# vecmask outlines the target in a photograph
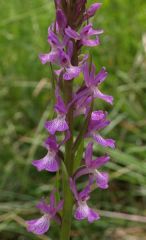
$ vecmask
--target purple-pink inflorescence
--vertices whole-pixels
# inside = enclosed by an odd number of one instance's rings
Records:
[[[39,171],[58,172],[64,165],[68,174],[68,183],[74,199],[75,206],[74,215],[75,219],[79,220],[87,219],[90,223],[100,218],[97,211],[89,207],[87,202],[90,198],[90,194],[93,189],[91,185],[95,184],[99,189],[107,189],[109,180],[108,173],[99,170],[100,168],[108,162],[110,158],[107,154],[93,159],[93,146],[97,144],[106,147],[115,148],[115,140],[104,138],[99,132],[111,123],[107,118],[107,112],[93,109],[93,103],[100,99],[110,104],[113,104],[113,97],[105,94],[100,91],[100,85],[107,77],[107,72],[104,66],[97,74],[96,68],[91,59],[87,54],[81,54],[81,50],[82,46],[89,47],[99,46],[100,42],[100,35],[104,31],[100,29],[94,30],[92,23],[89,23],[90,18],[94,16],[97,10],[101,7],[101,3],[95,3],[86,9],[87,0],[79,0],[74,2],[71,0],[55,0],[56,20],[48,29],[48,42],[51,48],[50,52],[39,55],[40,61],[44,64],[48,63],[56,68],[51,67],[53,72],[55,87],[54,94],[56,101],[54,106],[54,110],[56,114],[53,119],[46,121],[45,128],[49,135],[43,146],[47,149],[47,153],[42,159],[32,161],[33,166]],[[64,200],[63,190],[57,189],[52,192],[50,196],[50,202],[49,206],[43,199],[37,206],[43,214],[41,218],[27,221],[27,230],[39,235],[43,234],[49,230],[51,220],[54,220],[61,225],[62,219],[60,213],[63,207],[63,199],[56,205],[55,191],[61,191],[61,195]],[[83,159],[75,170],[71,162],[70,164],[71,159],[67,159],[68,163],[65,160],[65,146],[70,140],[72,144],[71,149],[66,149],[72,151],[71,154],[74,165],[76,151],[78,150],[82,141],[87,145]],[[77,135],[73,124],[79,116],[84,118],[84,122]],[[83,81],[79,87],[78,84],[72,85],[72,91],[66,94],[68,84],[73,82],[79,75]],[[85,174],[87,183],[84,189],[79,191],[78,186],[78,180]],[[68,172],[69,166],[72,166]],[[61,134],[64,137],[60,138]]]

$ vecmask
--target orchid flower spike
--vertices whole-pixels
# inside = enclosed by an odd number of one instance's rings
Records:
[[[44,126],[47,131],[48,135],[44,145],[47,150],[46,156],[38,160],[33,160],[32,165],[39,171],[53,172],[58,192],[56,195],[54,189],[50,196],[50,202],[48,205],[43,199],[36,207],[43,213],[40,218],[27,221],[27,230],[35,234],[42,235],[48,231],[52,220],[55,220],[59,225],[61,222],[60,240],[70,239],[71,221],[73,205],[71,200],[73,196],[75,205],[74,208],[74,215],[75,219],[80,221],[85,219],[90,223],[100,219],[100,217],[97,211],[91,208],[88,204],[94,186],[101,189],[107,189],[109,185],[109,176],[107,172],[102,171],[102,167],[109,161],[110,157],[107,155],[93,157],[93,144],[95,143],[104,147],[115,148],[115,141],[110,138],[104,138],[100,131],[111,123],[107,118],[107,112],[95,108],[94,102],[100,99],[110,104],[113,104],[113,97],[105,94],[100,91],[100,86],[105,80],[108,74],[105,67],[102,67],[100,71],[96,74],[96,67],[92,61],[92,55],[90,59],[88,54],[83,54],[82,47],[86,47],[89,53],[88,47],[100,46],[100,36],[104,31],[101,29],[94,29],[93,25],[90,20],[101,6],[101,3],[94,3],[87,9],[87,0],[54,0],[56,15],[55,20],[48,29],[48,42],[50,49],[47,53],[40,54],[39,58],[42,64],[50,63],[51,66],[52,76],[55,80],[51,81],[52,85],[48,91],[54,91],[55,103],[54,108],[55,116],[51,119],[45,122]],[[78,181],[87,181],[87,185],[83,188],[79,188]],[[55,197],[60,200],[60,195],[62,200],[56,204]],[[81,161],[75,161],[78,154]],[[84,145],[88,142],[84,154]],[[58,213],[63,209],[61,215]],[[84,120],[81,124],[79,120]],[[79,127],[75,128],[78,123]],[[79,121],[76,121],[78,116]],[[82,177],[86,175],[86,178]]]

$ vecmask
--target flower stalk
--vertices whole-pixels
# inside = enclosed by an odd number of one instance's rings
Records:
[[[85,46],[86,48],[93,47],[100,45],[100,35],[104,31],[100,29],[94,29],[90,20],[101,6],[101,3],[94,3],[87,9],[87,0],[54,0],[55,4],[56,14],[55,22],[48,28],[48,42],[51,48],[49,53],[39,55],[40,61],[44,64],[49,63],[52,74],[52,90],[54,93],[54,118],[47,121],[44,126],[48,133],[48,137],[44,143],[47,153],[42,159],[32,161],[33,166],[39,171],[46,171],[56,173],[56,187],[50,195],[50,202],[48,205],[44,199],[37,205],[38,209],[43,213],[41,218],[27,221],[27,230],[36,234],[41,235],[46,233],[49,229],[51,222],[55,221],[60,225],[60,240],[69,240],[71,236],[72,213],[74,212],[74,217],[78,222],[85,219],[90,223],[100,219],[98,212],[89,206],[90,194],[93,189],[93,185],[95,182],[98,189],[108,189],[109,174],[99,169],[110,160],[109,155],[97,156],[93,160],[94,144],[112,148],[115,148],[115,140],[108,138],[104,138],[99,132],[111,122],[107,119],[107,112],[95,109],[96,105],[95,102],[100,99],[110,104],[113,104],[113,97],[105,94],[100,91],[100,86],[107,77],[107,72],[104,66],[97,74],[95,65],[93,64],[92,57],[87,54],[82,54],[82,47]],[[78,185],[78,180],[86,174],[88,180],[84,182],[84,188],[80,189]],[[82,122],[79,126],[79,118]]]

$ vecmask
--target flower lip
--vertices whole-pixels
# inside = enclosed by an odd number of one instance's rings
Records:
[[[27,224],[27,230],[30,232],[32,232],[38,235],[42,235],[46,232],[47,232],[50,226],[50,216],[47,214],[46,214],[41,217],[42,218],[31,220],[26,222]]]
[[[57,212],[61,210],[63,206],[63,201],[60,201],[55,207],[55,196],[54,194],[56,190],[54,189],[51,194],[50,197],[50,204],[48,205],[43,199],[38,203],[37,208],[41,210],[42,213],[43,211],[43,216],[38,219],[34,219],[32,220],[26,221],[27,226],[27,230],[30,232],[32,232],[38,235],[42,235],[47,232],[50,226],[50,223],[52,219],[56,220],[58,224],[59,222],[60,224],[60,219]]]
[[[69,127],[65,119],[67,117],[63,115],[58,115],[57,118],[56,118],[53,120],[48,121],[45,123],[45,127],[51,135],[54,135],[57,131],[59,132],[63,132],[69,129]]]
[[[98,187],[102,189],[107,189],[108,187],[109,176],[108,175],[106,172],[100,172],[97,170],[95,170],[94,175],[96,182]]]
[[[48,152],[46,155],[46,156],[39,160],[34,160],[32,163],[32,165],[36,167],[38,171],[47,170],[45,171],[53,172],[57,172],[59,170],[60,164],[60,160],[56,153],[52,151],[53,152],[49,151]]]

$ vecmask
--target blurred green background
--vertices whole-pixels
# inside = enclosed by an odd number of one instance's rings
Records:
[[[0,240],[50,239],[57,240],[59,228],[55,225],[51,226],[48,236],[37,237],[27,232],[24,226],[24,219],[30,219],[38,213],[35,207],[36,202],[43,196],[48,196],[54,176],[44,172],[39,173],[31,165],[31,161],[44,155],[45,151],[42,147],[42,142],[46,136],[44,128],[44,121],[53,114],[51,97],[50,80],[51,76],[47,65],[43,66],[38,59],[38,54],[49,50],[47,42],[47,28],[54,18],[53,0],[13,0],[7,1],[1,0],[0,13],[0,101],[1,108],[0,113],[0,135],[1,139],[0,150]],[[107,67],[109,74],[107,81],[103,85],[103,91],[114,96],[115,102],[113,108],[100,102],[100,106],[110,112],[111,125],[104,130],[102,134],[115,138],[118,146],[115,151],[107,150],[111,156],[111,162],[105,167],[110,173],[110,187],[107,191],[96,190],[93,194],[91,204],[101,210],[101,220],[90,225],[85,221],[81,222],[73,221],[72,234],[72,239],[82,240],[113,240],[117,239],[128,240],[141,240],[146,239],[146,227],[142,216],[146,215],[146,141],[146,0],[104,0],[102,8],[93,19],[94,27],[104,28],[105,33],[101,38],[101,45],[91,51],[98,70],[103,66]],[[139,215],[136,222],[133,215]],[[131,220],[128,215],[121,215],[125,213],[131,214]],[[96,1],[87,1],[91,3]]]

